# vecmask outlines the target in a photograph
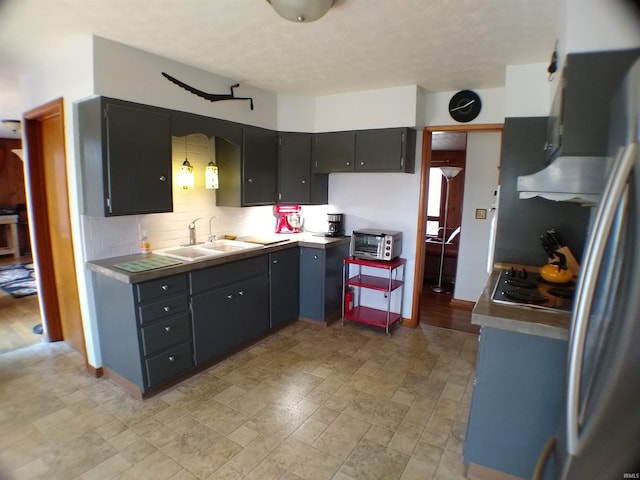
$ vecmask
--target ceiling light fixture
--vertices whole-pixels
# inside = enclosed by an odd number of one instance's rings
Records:
[[[334,4],[334,0],[267,0],[278,14],[282,17],[293,22],[304,23],[312,22],[319,19],[325,15]]]
[[[16,119],[4,119],[0,121],[3,125],[15,133],[16,133],[21,130],[21,121]]]

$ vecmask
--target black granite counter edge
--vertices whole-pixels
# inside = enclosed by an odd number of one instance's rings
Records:
[[[552,338],[563,340],[567,340],[571,316],[570,312],[550,312],[532,308],[504,305],[491,302],[491,295],[500,271],[496,269],[490,276],[483,291],[472,312],[472,323],[477,325]]]
[[[138,273],[127,272],[113,266],[119,263],[153,257],[153,253],[149,255],[137,254],[90,261],[86,262],[87,269],[125,283],[138,283],[168,276],[184,273],[253,257],[286,249],[300,246],[321,249],[325,249],[345,244],[350,241],[350,237],[332,238],[325,238],[319,237],[315,239],[297,239],[249,250],[231,253],[193,262],[182,262],[181,264],[159,268]]]

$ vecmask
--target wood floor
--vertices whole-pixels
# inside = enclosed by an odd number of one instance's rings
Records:
[[[0,289],[0,354],[11,351],[30,345],[41,342],[42,340],[42,335],[38,335],[33,332],[33,327],[41,322],[41,317],[38,302],[38,295],[33,295],[15,299]],[[32,262],[31,256],[22,257],[16,261],[12,256],[0,256],[0,265],[7,265],[17,263]]]
[[[452,293],[433,293],[429,285],[425,285],[422,291],[420,313],[420,322],[425,324],[471,333],[478,334],[480,330],[479,326],[471,324],[471,310],[468,308],[451,305]]]

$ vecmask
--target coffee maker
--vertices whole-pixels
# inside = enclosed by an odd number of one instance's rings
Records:
[[[330,237],[335,237],[344,236],[344,231],[343,214],[337,213],[333,214],[327,214],[328,230],[325,236]]]
[[[277,218],[277,221],[275,229],[275,233],[300,233],[302,230],[303,219],[301,213],[301,205],[276,205],[274,208],[274,212]]]

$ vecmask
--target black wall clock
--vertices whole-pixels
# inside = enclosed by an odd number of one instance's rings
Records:
[[[481,110],[481,100],[479,96],[476,92],[469,90],[462,90],[453,95],[449,103],[449,113],[453,119],[459,122],[468,122],[474,120],[479,114]]]

